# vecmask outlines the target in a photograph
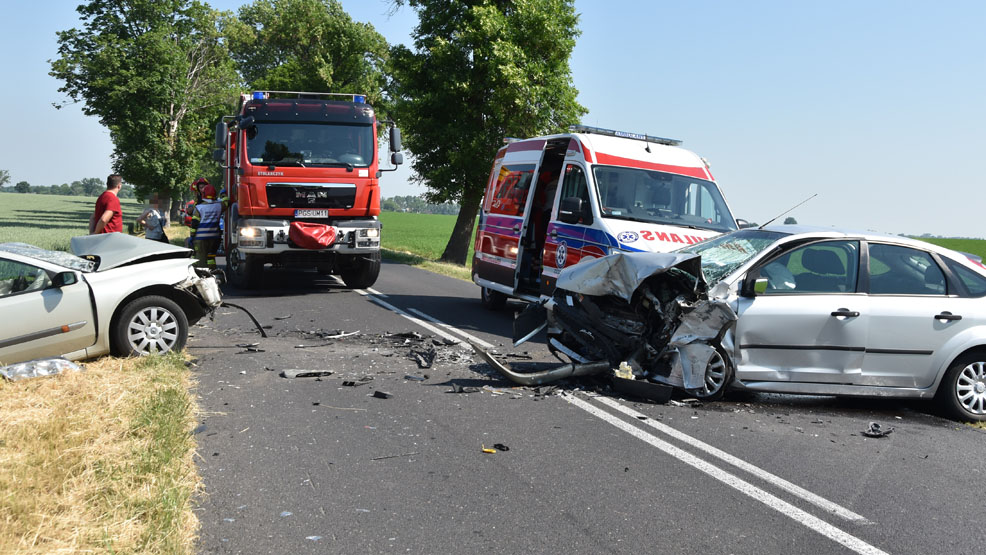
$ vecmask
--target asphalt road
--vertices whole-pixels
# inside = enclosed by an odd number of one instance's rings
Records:
[[[986,529],[980,522],[986,481],[986,432],[935,417],[926,404],[816,397],[748,395],[702,405],[660,405],[620,399],[595,381],[571,382],[553,391],[514,387],[494,373],[460,341],[465,334],[489,344],[517,365],[552,360],[541,340],[511,348],[511,313],[483,310],[476,285],[387,262],[372,291],[351,291],[333,279],[302,272],[268,273],[264,289],[249,293],[226,291],[226,300],[247,307],[269,330],[264,340],[244,313],[226,308],[193,329],[190,344],[201,407],[197,463],[205,485],[196,509],[202,528],[197,551],[205,553],[900,553],[983,553]],[[871,421],[895,430],[878,440],[861,435]],[[294,369],[333,373],[322,377],[284,378],[280,373]],[[483,453],[497,443],[510,450]]]

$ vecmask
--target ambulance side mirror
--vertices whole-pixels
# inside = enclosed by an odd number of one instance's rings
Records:
[[[588,209],[588,205],[579,197],[570,197],[562,199],[558,213],[558,219],[564,223],[573,224],[583,223],[584,224],[592,224],[592,216]]]

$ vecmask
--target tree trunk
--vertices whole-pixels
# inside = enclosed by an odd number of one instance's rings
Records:
[[[484,192],[484,188],[471,188],[463,193],[460,208],[450,239],[440,260],[444,262],[465,265],[469,246],[480,204]]]

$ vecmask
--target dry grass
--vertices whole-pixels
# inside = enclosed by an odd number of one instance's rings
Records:
[[[181,355],[132,359],[105,358],[86,364],[84,372],[70,372],[54,377],[0,383],[0,553],[62,553],[119,552],[191,553],[198,524],[189,502],[199,482],[193,463],[194,441],[191,435],[195,406],[188,390],[193,386]]]

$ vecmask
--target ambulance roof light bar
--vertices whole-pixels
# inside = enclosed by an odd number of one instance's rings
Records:
[[[682,141],[675,139],[671,139],[623,131],[607,129],[583,125],[571,125],[568,130],[573,133],[584,133],[610,136],[633,139],[671,146],[676,146],[680,145]]]

